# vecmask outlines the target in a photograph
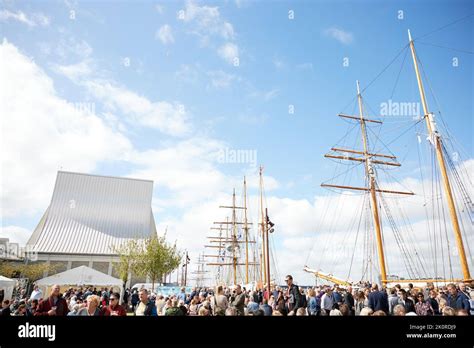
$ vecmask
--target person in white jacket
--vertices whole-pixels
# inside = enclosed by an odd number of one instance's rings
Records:
[[[325,294],[322,296],[321,301],[321,309],[325,311],[327,316],[330,312],[333,308],[334,302],[334,298],[332,292],[333,291],[329,288],[328,288]]]
[[[30,300],[34,300],[35,299],[39,301],[39,300],[43,298],[43,294],[42,292],[37,285],[35,285],[30,297]]]

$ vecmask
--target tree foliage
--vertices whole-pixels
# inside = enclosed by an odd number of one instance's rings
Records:
[[[12,278],[20,278],[18,277],[27,278],[31,283],[43,277],[43,275],[46,271],[51,272],[55,270],[55,266],[49,264],[45,262],[29,263],[28,264],[16,262],[6,261],[2,261],[0,264],[0,274]]]
[[[156,236],[146,239],[142,246],[140,252],[137,256],[136,262],[134,266],[136,273],[142,276],[148,276],[152,283],[152,289],[156,281],[162,279],[163,275],[167,274],[177,268],[180,264],[181,254],[177,248],[176,243],[172,245],[168,244],[166,240],[166,234],[162,236]]]
[[[149,277],[154,288],[155,283],[168,273],[170,273],[178,267],[182,256],[175,243],[171,245],[166,240],[166,234],[162,236],[154,236],[140,241],[132,240],[115,250],[119,255],[119,261],[115,266],[118,273],[124,284],[128,279],[129,271],[143,277]]]
[[[119,247],[115,247],[114,250],[119,256],[119,261],[113,264],[113,266],[120,278],[123,282],[125,286],[128,280],[129,273],[134,271],[137,258],[139,251],[139,242],[136,240],[130,240],[125,243],[121,244]]]

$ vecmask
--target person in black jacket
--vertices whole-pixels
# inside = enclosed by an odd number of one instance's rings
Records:
[[[10,301],[8,300],[4,300],[2,305],[2,309],[0,313],[1,316],[11,316]]]
[[[132,311],[135,312],[136,307],[140,301],[138,291],[135,289],[132,294],[131,297]]]
[[[352,287],[350,286],[347,287],[343,300],[345,305],[346,304],[349,308],[349,315],[355,315],[355,309],[354,304],[355,306],[354,299],[352,293]]]
[[[300,292],[298,286],[297,287],[294,283],[293,285],[293,279],[291,275],[287,275],[285,280],[288,286],[287,294],[288,300],[288,305],[289,315],[293,315],[296,314],[298,308],[302,306],[302,300]]]
[[[407,293],[405,289],[400,289],[398,293],[399,297],[399,304],[403,305],[405,309],[406,313],[412,312],[416,312],[414,302],[410,299],[407,297]]]

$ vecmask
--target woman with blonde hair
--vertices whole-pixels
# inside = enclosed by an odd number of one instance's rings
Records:
[[[446,308],[448,304],[448,303],[446,299],[442,297],[440,297],[439,302],[439,313],[441,313],[442,315],[444,308]]]
[[[194,316],[198,315],[198,300],[195,298],[193,298],[190,303],[189,308],[189,314],[190,316]]]
[[[228,306],[228,300],[226,296],[224,295],[224,291],[222,286],[217,286],[215,295],[211,298],[210,302],[213,315],[216,316],[224,316],[226,310]]]
[[[78,316],[102,316],[103,314],[99,307],[100,300],[99,296],[95,295],[89,295],[87,298],[86,303],[87,303],[86,307],[80,309],[77,313]]]
[[[209,311],[205,306],[201,306],[198,313],[198,316],[209,316]]]
[[[320,301],[316,296],[316,294],[313,288],[309,288],[307,293],[308,295],[308,305],[307,309],[308,311],[308,315],[312,316],[316,316],[320,314],[321,308]]]

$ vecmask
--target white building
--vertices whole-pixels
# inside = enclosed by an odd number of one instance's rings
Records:
[[[113,276],[118,277],[112,265],[118,260],[116,248],[131,239],[142,239],[156,234],[156,227],[151,207],[153,188],[153,181],[116,177],[93,175],[59,171],[57,177],[51,202],[26,245],[36,252],[38,261],[45,261],[55,266],[55,273],[84,265]],[[135,278],[131,282],[143,281],[143,279]]]

